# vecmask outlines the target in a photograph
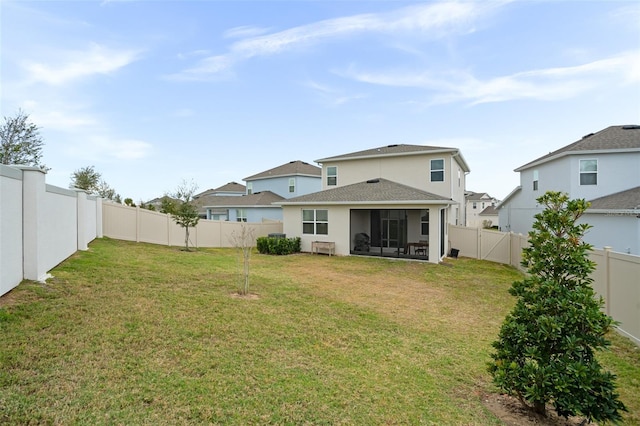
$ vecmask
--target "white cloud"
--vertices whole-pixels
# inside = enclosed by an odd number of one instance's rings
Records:
[[[59,52],[55,55],[58,63],[52,64],[30,61],[23,65],[31,82],[40,82],[51,85],[61,85],[78,79],[97,74],[108,74],[114,72],[136,60],[139,53],[132,50],[121,50],[113,49],[94,43],[85,50],[67,51]]]
[[[325,101],[332,105],[342,105],[355,100],[366,98],[366,95],[362,94],[345,94],[343,90],[334,88],[311,80],[302,83],[302,85],[313,90],[315,92]]]
[[[391,35],[399,33],[421,36],[439,37],[454,32],[473,32],[473,23],[479,16],[504,3],[498,2],[483,3],[479,2],[442,2],[440,3],[422,4],[403,8],[389,13],[371,14],[362,14],[325,20],[265,35],[248,37],[231,44],[227,53],[206,58],[197,65],[169,77],[175,79],[207,80],[213,75],[227,70],[238,62],[255,57],[275,54],[327,40],[365,33],[383,33]],[[231,34],[240,35],[242,30],[231,29]]]
[[[224,32],[223,37],[226,38],[241,38],[258,36],[264,34],[270,30],[267,28],[256,27],[246,26],[241,26],[232,28]]]
[[[551,101],[572,98],[588,91],[612,85],[622,85],[640,82],[640,51],[631,51],[607,58],[575,66],[558,67],[521,72],[482,80],[467,71],[452,71],[445,73],[395,71],[385,72],[360,72],[351,67],[339,75],[365,83],[399,87],[413,87],[435,92],[432,103],[446,103],[460,101],[467,101],[473,104],[497,102],[520,99],[531,99]]]
[[[68,156],[91,162],[100,162],[127,161],[138,160],[149,156],[152,150],[152,144],[144,141],[133,139],[122,139],[101,135],[85,135],[76,135],[68,143],[66,150]]]

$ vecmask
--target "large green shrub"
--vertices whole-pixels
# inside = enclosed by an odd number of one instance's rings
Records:
[[[530,247],[524,249],[522,265],[528,269],[527,277],[513,284],[510,293],[518,298],[515,307],[505,319],[497,341],[492,345],[496,349],[488,368],[497,386],[508,394],[517,396],[521,402],[544,415],[546,411],[546,404],[551,404],[560,416],[584,415],[589,421],[616,421],[621,419],[620,411],[626,410],[615,389],[615,375],[603,370],[595,356],[596,351],[607,347],[611,343],[604,337],[614,323],[613,319],[602,312],[603,299],[596,296],[591,286],[592,280],[589,276],[596,266],[588,257],[591,246],[581,240],[589,225],[575,223],[590,205],[584,200],[569,200],[567,195],[557,192],[548,192],[536,200],[547,208],[536,216],[532,230],[529,234]]]
[[[258,237],[256,241],[258,250],[261,254],[284,255],[295,253],[301,251],[301,241],[300,237],[291,238],[269,237]]]

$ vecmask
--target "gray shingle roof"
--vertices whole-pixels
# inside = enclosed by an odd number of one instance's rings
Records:
[[[243,193],[246,191],[246,187],[244,185],[234,182],[230,182],[226,184],[214,189],[208,189],[198,194],[194,195],[194,199],[214,194],[221,192],[230,192]]]
[[[453,201],[442,196],[384,179],[380,178],[363,182],[325,190],[293,198],[277,203],[282,205],[293,204],[325,203],[334,204],[365,203],[418,202],[426,204],[451,204]]]
[[[612,194],[592,200],[590,209],[601,210],[640,210],[640,186],[633,188],[624,191]]]
[[[489,194],[485,193],[479,193],[471,192],[466,195],[466,199],[469,201],[480,201],[484,199],[485,200],[491,200],[492,198]]]
[[[299,160],[297,161],[293,161],[251,176],[243,179],[245,181],[249,181],[253,180],[283,176],[303,175],[308,176],[321,176],[321,168]]]
[[[248,206],[271,206],[272,203],[277,201],[284,200],[284,198],[270,191],[262,191],[254,194],[239,196],[211,196],[200,202],[203,207],[225,207]]]
[[[606,151],[622,151],[631,150],[635,151],[640,150],[640,126],[634,125],[620,125],[609,127],[596,133],[590,134],[575,142],[541,157],[515,169],[516,173],[520,171],[556,158],[571,154],[583,152]]]
[[[486,216],[490,215],[495,216],[499,215],[499,213],[495,206],[487,206],[483,211],[478,214],[481,216]]]
[[[394,144],[391,145],[365,150],[316,160],[316,162],[321,163],[328,161],[336,161],[372,157],[386,156],[403,155],[411,153],[424,153],[430,151],[458,151],[454,148],[401,144]]]

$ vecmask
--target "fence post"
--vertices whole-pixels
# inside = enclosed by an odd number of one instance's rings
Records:
[[[604,269],[603,275],[605,282],[605,311],[607,315],[611,315],[610,310],[610,286],[611,282],[610,277],[610,253],[613,247],[609,246],[603,246],[603,258],[604,256],[603,263]]]
[[[167,221],[167,245],[170,246],[171,246],[171,218],[169,214],[167,213],[165,213]]]
[[[140,207],[138,206],[135,207],[136,211],[135,220],[136,221],[135,226],[136,238],[136,242],[140,242],[139,236],[140,232],[140,225],[141,221],[140,216]]]
[[[85,218],[87,214],[87,195],[85,191],[76,188],[76,203],[77,207],[76,216],[77,240],[77,250],[81,250],[83,251],[88,250],[87,239],[87,232],[85,224]]]
[[[103,200],[101,197],[97,197],[96,202],[96,237],[99,238],[103,238]]]
[[[34,167],[20,167],[23,174],[23,216],[22,220],[23,232],[23,274],[25,279],[34,280],[42,280],[46,279],[46,270],[43,270],[41,255],[42,248],[40,242],[41,239],[40,232],[42,228],[42,217],[43,213],[46,187],[45,180],[45,174],[41,169]]]

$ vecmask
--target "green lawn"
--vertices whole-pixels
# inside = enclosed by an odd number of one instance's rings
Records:
[[[316,256],[303,254],[281,257],[254,254],[251,261],[251,291],[259,296],[253,299],[233,297],[242,277],[238,253],[231,249],[202,249],[190,253],[174,248],[104,239],[92,242],[89,251],[76,254],[53,271],[54,278],[44,284],[25,282],[0,300],[0,424],[329,424],[434,424],[497,425],[501,422],[482,406],[481,395],[494,390],[485,366],[502,320],[515,301],[506,291],[520,273],[503,265],[466,259],[448,260],[448,266],[370,258]],[[625,339],[613,334],[613,350],[600,357],[617,375],[622,401],[628,406],[627,423],[640,425],[640,351]]]

